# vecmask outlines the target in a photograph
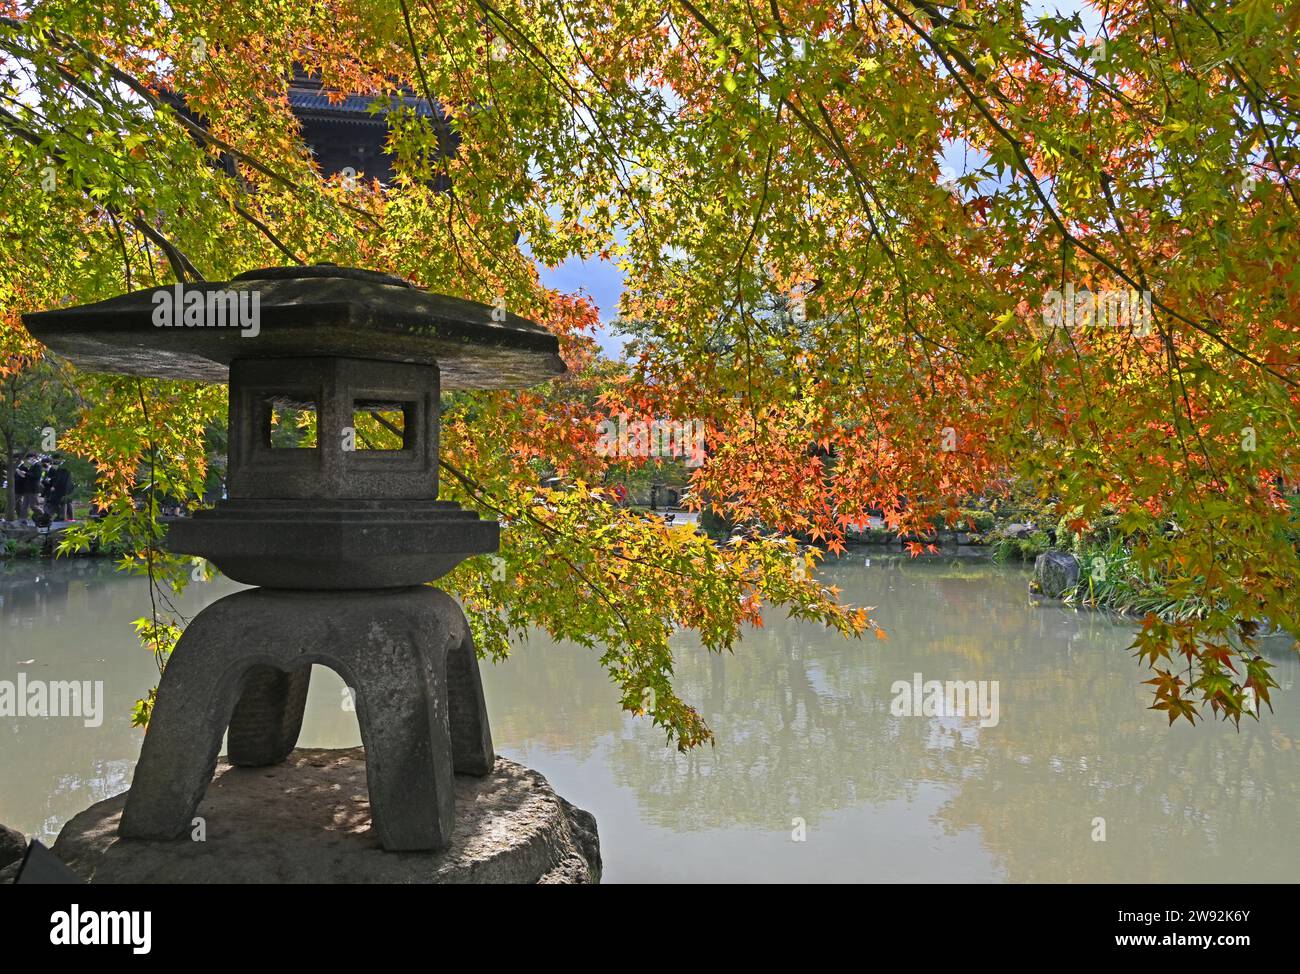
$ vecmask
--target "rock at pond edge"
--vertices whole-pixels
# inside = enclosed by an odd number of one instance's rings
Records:
[[[126,793],[92,805],[64,825],[52,852],[91,883],[398,883],[431,884],[488,883],[598,883],[602,872],[596,819],[558,796],[541,774],[499,756],[491,773],[482,778],[456,775],[456,823],[450,848],[437,852],[385,852],[371,826],[363,747],[338,750],[296,749],[282,765],[241,769],[222,761],[196,814],[195,835],[202,819],[203,842],[189,836],[167,841],[118,839],[117,829]]]

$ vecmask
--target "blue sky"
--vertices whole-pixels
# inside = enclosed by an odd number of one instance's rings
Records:
[[[596,336],[605,355],[611,358],[621,358],[624,340],[612,333],[609,324],[618,315],[618,302],[624,286],[624,274],[612,261],[594,257],[589,259],[572,258],[555,268],[538,267],[542,283],[548,287],[570,294],[577,293],[589,296],[594,302],[599,312],[601,324]]]

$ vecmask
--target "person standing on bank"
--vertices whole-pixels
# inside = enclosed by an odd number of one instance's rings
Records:
[[[70,496],[74,486],[70,472],[65,466],[62,457],[55,457],[52,462],[49,477],[49,491],[47,503],[47,511],[53,520],[72,521],[71,501]]]

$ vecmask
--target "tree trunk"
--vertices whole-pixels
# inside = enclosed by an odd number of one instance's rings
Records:
[[[4,435],[6,463],[6,520],[14,521],[16,517],[16,470],[17,464],[12,445],[12,438],[7,430]]]
[[[0,432],[4,437],[6,465],[6,520],[13,521],[16,517],[16,466],[13,442],[16,423],[16,377],[12,375],[9,378],[9,402],[11,417],[9,422]]]

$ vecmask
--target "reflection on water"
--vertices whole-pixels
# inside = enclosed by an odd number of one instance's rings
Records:
[[[1030,605],[1024,571],[953,559],[910,560],[857,554],[825,570],[848,600],[876,606],[889,641],[845,642],[814,624],[792,622],[772,613],[763,629],[749,631],[734,655],[711,656],[686,634],[677,641],[679,686],[717,731],[718,746],[680,756],[648,722],[623,716],[595,654],[536,635],[506,665],[485,664],[485,685],[497,749],[545,773],[563,795],[597,815],[609,880],[985,881],[1292,881],[1300,860],[1300,658],[1285,641],[1267,646],[1281,689],[1262,725],[1171,727],[1151,710],[1138,665],[1127,651],[1131,629],[1101,614]],[[0,678],[105,680],[106,717],[99,729],[71,719],[0,718],[0,821],[51,838],[74,812],[127,786],[140,741],[128,720],[131,704],[154,680],[153,660],[136,644],[128,622],[149,610],[142,580],[113,575],[107,565],[81,561],[0,574]],[[892,683],[923,679],[999,681],[1000,721],[984,728],[975,717],[893,717]],[[360,739],[339,678],[317,667],[301,743],[310,746],[351,746]],[[187,615],[238,587],[224,580],[192,587],[178,604]],[[1093,841],[1103,818],[1106,841]],[[806,840],[791,838],[802,822]]]

